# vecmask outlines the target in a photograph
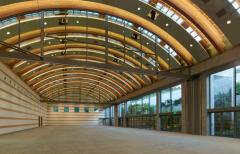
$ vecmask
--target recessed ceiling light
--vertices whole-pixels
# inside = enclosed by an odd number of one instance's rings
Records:
[[[141,9],[139,6],[137,10],[140,11]]]
[[[193,47],[193,44],[190,44],[190,47]]]
[[[8,31],[6,34],[9,35],[12,33]]]
[[[170,25],[167,23],[164,25],[167,27]]]
[[[231,24],[233,22],[231,20],[227,20],[227,24]]]
[[[44,25],[47,25],[47,22],[44,22]]]

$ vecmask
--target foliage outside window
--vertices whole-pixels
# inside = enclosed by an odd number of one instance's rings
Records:
[[[64,107],[64,112],[69,112],[69,107]]]
[[[114,118],[114,106],[111,106],[110,108],[111,112],[110,110],[111,118]]]
[[[234,104],[234,70],[232,67],[231,69],[225,70],[211,75],[210,78],[210,108],[215,108],[232,107]]]
[[[110,108],[106,108],[104,111],[105,118],[109,118],[110,116]]]
[[[236,106],[240,106],[240,66],[239,66],[237,67],[236,68]]]
[[[239,113],[240,111],[230,112],[229,113],[229,109],[234,108],[240,106],[240,67],[238,66],[233,68],[232,68],[216,73],[210,75],[209,80],[209,90],[210,94],[209,101],[209,109],[210,107],[209,114],[209,123],[210,125],[209,130],[211,135],[219,136],[234,137],[240,137],[240,117]],[[216,108],[221,108],[222,112],[217,112],[210,110]]]
[[[156,106],[157,102],[156,97],[156,93],[153,93],[149,95],[150,97],[150,101],[149,110],[150,114],[155,114],[156,112]]]
[[[171,112],[171,97],[170,88],[168,89],[162,90],[161,93],[161,103],[160,108],[161,106],[161,112],[163,113],[167,112]]]
[[[80,112],[80,111],[79,107],[74,107],[74,112]]]
[[[143,102],[142,111],[143,109],[142,113],[144,114],[148,114],[149,112],[149,95],[145,96],[143,98]]]
[[[159,102],[161,102],[160,107],[160,111],[161,113],[176,112],[180,112],[182,110],[182,106],[181,103],[182,105],[181,99],[182,101],[182,96],[181,85],[178,85],[167,89],[161,90],[160,97],[161,101]]]
[[[182,100],[182,94],[181,85],[176,85],[178,86],[172,87],[172,92],[171,90],[172,94],[172,111],[174,112],[178,112],[182,110],[182,102],[181,104]]]
[[[84,112],[89,112],[89,107],[84,107]]]
[[[96,105],[94,108],[94,112],[99,112],[99,109]]]
[[[58,106],[53,106],[53,112],[59,112],[59,110]]]

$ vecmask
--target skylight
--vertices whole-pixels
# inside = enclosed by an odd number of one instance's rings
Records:
[[[238,14],[240,14],[240,2],[237,0],[228,0],[229,4],[230,2],[231,4],[236,11],[237,9]]]

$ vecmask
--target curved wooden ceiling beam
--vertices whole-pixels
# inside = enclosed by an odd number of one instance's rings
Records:
[[[224,34],[216,24],[208,17],[206,13],[204,13],[195,3],[190,0],[178,1],[180,0],[166,0],[168,1],[163,1],[165,2],[174,8],[182,14],[195,25],[199,28],[201,32],[203,32],[209,40],[218,50],[218,52],[222,53],[225,49],[227,43],[225,42],[229,42],[229,41]]]
[[[54,0],[50,1],[46,0],[42,0],[40,1],[29,1],[16,3],[0,7],[0,18],[4,18],[16,15],[39,10],[54,9],[70,9],[68,8],[76,9],[95,10],[99,12],[103,12],[107,14],[109,14],[120,17],[129,21],[130,21],[147,29],[150,30],[157,35],[164,41],[176,50],[176,52],[188,62],[188,64],[192,64],[194,63],[194,59],[188,50],[181,44],[172,36],[170,35],[165,31],[156,25],[149,21],[139,16],[122,9],[115,7],[107,5],[94,2],[84,1],[79,2],[79,0]]]
[[[125,55],[123,53],[113,49],[109,48],[109,53],[117,57],[126,58],[126,60],[130,62],[139,67],[143,67],[143,69],[148,69],[148,67],[143,64],[141,66],[141,62],[138,61],[132,57],[131,57],[127,55],[123,56]],[[66,47],[71,50],[71,48],[77,49],[78,48],[83,48],[87,46],[89,50],[90,49],[93,49],[103,53],[104,55],[105,47],[99,45],[89,44],[79,43],[77,44],[67,44]],[[63,44],[59,44],[61,45],[54,45],[45,47],[44,50],[45,55],[48,55],[50,52],[52,55],[52,50],[56,50],[56,54],[57,52],[61,52],[61,50],[58,50],[63,48],[66,46]],[[30,65],[23,69],[18,71],[17,73],[21,74],[21,76],[23,76],[29,72],[31,72],[31,67]],[[22,61],[17,63],[13,66],[13,69],[16,69],[21,66],[21,64],[27,63]],[[33,50],[30,52],[40,55],[40,49],[35,49],[37,50]],[[144,75],[144,76],[148,82],[149,83],[151,83],[151,79],[148,76]],[[31,64],[38,66],[36,65],[40,63],[39,62],[36,62],[37,64]]]
[[[91,76],[98,77],[102,79],[104,78],[106,80],[114,84],[120,88],[126,93],[131,91],[131,89],[126,88],[126,86],[121,83],[117,80],[114,80],[106,75],[104,75],[97,73],[83,70],[81,71],[72,71],[64,72],[60,72],[57,74],[45,77],[43,79],[39,79],[38,82],[35,83],[31,85],[28,86],[30,86],[34,89],[52,80],[58,79],[59,77],[63,77],[65,75],[70,75],[74,77],[77,76],[86,75]]]
[[[86,92],[84,93],[93,94],[96,96],[103,96],[101,97],[105,98],[105,100],[109,101],[114,100],[114,97],[109,95],[108,96],[108,91],[105,90],[100,88],[102,90],[100,94],[99,91],[92,91],[92,89],[90,89],[94,87],[90,87],[88,86],[92,84],[85,84],[87,85],[83,85],[82,88],[81,93]],[[51,95],[54,93],[58,93],[62,91],[63,89],[67,89],[63,86],[62,85],[58,86],[53,89],[47,93],[46,93],[43,95],[41,95],[47,98],[50,98],[51,100]],[[67,88],[72,89],[77,88],[76,85],[74,85],[72,86]]]
[[[83,96],[87,96],[87,97],[91,96],[89,97],[97,101],[103,101],[106,102],[112,101],[110,99],[105,97],[106,96],[99,94],[101,95],[96,94],[98,93],[89,93],[86,91],[81,91],[81,95]],[[62,88],[59,92],[55,91],[52,93],[51,92],[51,97],[48,98],[53,99],[54,99],[58,98],[62,96],[64,96],[64,94],[79,94],[74,92],[76,92],[76,91],[69,89],[70,90]],[[99,95],[100,96],[100,100],[99,99]]]
[[[54,66],[50,66],[39,71],[33,74],[26,79],[24,80],[29,84],[30,84],[38,82],[38,79],[43,78],[46,76],[49,76],[57,74],[60,70],[61,73],[63,69],[72,69],[78,71],[83,69],[88,70],[102,74],[106,73],[106,75],[110,75],[109,76],[118,80],[123,83],[127,86],[129,86],[129,88],[133,90],[137,88],[137,85],[135,84],[131,81],[125,77],[115,72],[111,71],[107,71],[96,69],[90,68],[86,68],[73,66],[55,65]]]
[[[106,78],[101,78],[99,77],[81,74],[81,76],[63,76],[55,78],[53,78],[55,79],[46,83],[44,83],[36,87],[34,87],[34,90],[38,91],[39,90],[49,85],[51,85],[55,83],[56,82],[68,80],[70,81],[74,81],[78,79],[87,79],[97,81],[100,83],[104,84],[105,86],[102,86],[106,88],[107,85],[108,88],[108,84],[112,89],[114,89],[123,95],[127,93],[127,92],[118,85],[115,84],[111,82],[107,82],[110,81],[105,79]]]
[[[125,40],[126,44],[138,49],[141,50],[147,54],[152,55],[151,57],[155,59],[154,55],[154,51],[150,50],[149,48],[130,38],[126,37]],[[40,32],[39,30],[36,30],[32,31],[24,33],[21,34],[21,42],[40,37]],[[59,34],[65,32],[65,28],[66,27],[60,26],[57,27],[45,28],[44,32],[45,31],[48,35],[53,34]],[[86,27],[74,26],[67,26],[66,29],[67,32],[70,33],[86,33]],[[97,28],[94,28],[88,27],[88,29],[87,33],[92,34],[103,36],[105,36],[105,30]],[[121,42],[124,42],[124,37],[122,34],[118,34],[110,31],[108,33],[109,37],[117,40]],[[160,57],[158,55],[158,61],[162,69],[166,70],[169,69],[169,66],[167,62]],[[19,39],[18,36],[13,36],[15,37],[10,38],[4,41],[12,45],[17,44]],[[6,48],[0,45],[0,49],[4,49]]]
[[[105,89],[109,89],[108,91],[115,96],[116,96],[116,98],[120,97],[124,94],[121,93],[116,89],[112,87],[108,84],[103,82],[96,79],[84,78],[80,77],[82,78],[78,78],[78,80],[74,80],[64,81],[60,83],[56,83],[56,84],[53,82],[58,82],[63,80],[57,80],[40,87],[37,89],[36,90],[39,94],[43,94],[45,91],[57,86],[70,83],[68,84],[75,83],[75,84],[82,83],[88,83],[88,84],[92,83],[93,85],[93,82],[96,86],[101,87]],[[95,83],[99,83],[105,86],[100,86],[100,84],[99,85]]]
[[[50,99],[55,99],[60,96],[59,95],[59,94],[80,94],[78,93],[74,93],[76,92],[74,88],[61,88],[57,91],[53,91],[47,95],[47,98]],[[99,96],[100,96],[100,100],[102,100],[106,102],[112,101],[111,100],[111,98],[109,98],[104,95],[100,94],[100,95],[97,93],[89,93],[88,89],[83,88],[81,92],[81,95],[84,96],[92,96],[90,97],[96,99],[94,100],[99,100]],[[70,93],[67,92],[72,92]],[[63,96],[65,95],[61,95]]]
[[[67,58],[72,59],[85,60],[87,59],[88,61],[99,62],[103,62],[101,63],[105,62],[105,59],[96,57],[94,56],[78,55],[65,55],[58,58]],[[134,82],[141,86],[146,84],[144,80],[138,75],[132,73],[132,75],[128,74],[130,73],[124,73],[133,80],[136,81]],[[120,64],[110,61],[108,62],[111,64],[118,65]],[[37,66],[33,65],[35,66],[30,69],[33,69]],[[44,63],[43,65],[45,65]],[[28,68],[29,70],[29,67]]]
[[[65,86],[65,84],[69,84],[67,85],[71,87],[76,87],[76,85],[79,86],[81,85],[81,87],[85,87],[89,88],[89,91],[91,91],[93,87],[97,87],[103,91],[100,92],[104,92],[101,94],[104,95],[110,99],[112,99],[112,100],[117,98],[117,94],[114,94],[113,91],[112,91],[105,87],[102,87],[95,83],[83,80],[84,81],[78,81],[66,82],[55,84],[49,87],[48,87],[41,91],[41,96],[45,96],[46,95],[52,91],[57,91],[61,88]],[[49,91],[46,91],[47,90]]]

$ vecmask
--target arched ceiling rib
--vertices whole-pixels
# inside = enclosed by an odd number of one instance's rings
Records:
[[[142,46],[137,42],[129,38],[125,38],[126,43],[138,49],[140,49],[144,52],[148,54],[154,54],[154,51],[153,51],[146,47],[142,45]],[[39,30],[35,30],[37,31],[26,32],[28,33],[21,34],[21,41],[25,41],[31,39],[39,37],[40,33],[39,34]],[[45,33],[49,34],[55,34],[62,33],[66,30],[65,29],[64,27],[51,27],[53,28],[49,28],[45,29]],[[73,26],[71,26],[66,27],[67,32],[78,33],[86,32],[86,28],[85,27]],[[105,30],[101,29],[91,28],[89,26],[88,31],[88,33],[100,35],[104,36],[105,34]],[[114,38],[120,41],[123,41],[123,37],[122,35],[110,32],[108,33],[109,37],[110,37]],[[165,60],[161,59],[161,57],[158,57],[159,62],[161,67],[164,69],[168,69],[169,66]],[[17,44],[18,42],[18,36],[16,36],[6,40],[7,43],[12,44]],[[188,63],[190,62],[189,60]],[[186,58],[185,60],[187,60]]]
[[[226,44],[224,43],[228,42],[227,38],[224,35],[224,34],[214,22],[208,17],[206,13],[205,13],[196,5],[191,1],[189,0],[182,1],[176,0],[165,0],[167,1],[160,0],[156,0],[151,3],[149,1],[149,4],[158,10],[159,4],[160,4],[170,9],[175,13],[181,15],[185,22],[188,22],[189,26],[193,26],[195,27],[216,47],[217,51],[221,53],[222,52],[226,49]]]
[[[135,84],[123,75],[119,75],[119,74],[112,71],[111,72],[107,71],[100,70],[96,69],[88,68],[88,69],[80,67],[61,66],[58,65],[56,66],[50,66],[35,73],[30,76],[25,81],[31,86],[37,83],[43,79],[47,79],[48,77],[53,76],[60,73],[76,72],[79,72],[86,71],[95,73],[100,76],[107,76],[125,85],[125,87],[128,87],[131,91],[137,88],[136,84]],[[64,69],[64,72],[63,71]]]

